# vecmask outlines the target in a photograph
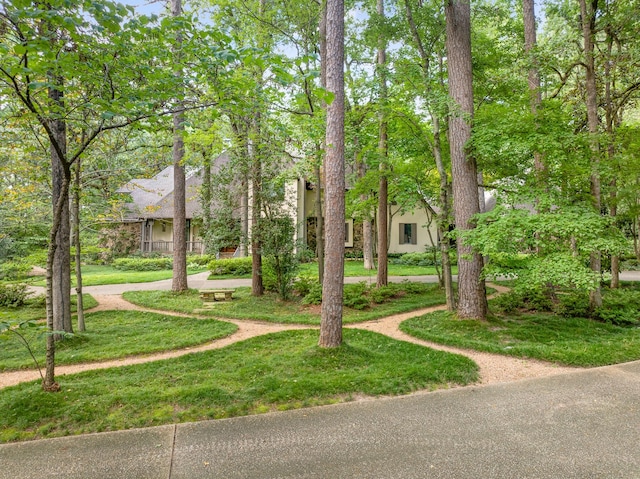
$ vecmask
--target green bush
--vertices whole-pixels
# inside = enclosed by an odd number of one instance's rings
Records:
[[[400,264],[410,266],[434,266],[434,257],[433,253],[428,253],[408,253],[404,254],[399,258],[391,260],[396,264]],[[438,265],[440,262],[438,257],[438,259]]]
[[[595,318],[612,324],[621,325],[636,325],[640,324],[640,291],[627,289],[617,289],[613,290],[605,290],[603,296],[603,305],[594,311]]]
[[[583,291],[576,291],[571,293],[561,294],[558,295],[558,303],[555,310],[558,315],[565,317],[581,317],[586,318],[590,317],[589,294]]]
[[[137,258],[118,258],[113,261],[112,266],[117,269],[125,271],[155,271],[172,269],[173,265],[173,261],[171,257],[149,258]]]
[[[322,285],[317,282],[311,285],[307,293],[302,300],[302,304],[309,305],[317,305],[321,304],[322,300]]]
[[[350,308],[360,310],[364,309],[370,306],[370,300],[367,294],[368,292],[368,286],[363,281],[355,284],[348,284],[344,286],[343,295],[343,305]]]
[[[301,297],[304,297],[310,293],[313,288],[319,285],[319,281],[315,276],[308,274],[304,274],[296,278],[293,285],[294,293]]]
[[[0,280],[21,280],[27,278],[28,274],[32,267],[29,263],[22,261],[11,261],[0,264]]]
[[[633,258],[635,259],[630,259],[622,262],[621,266],[621,270],[626,271],[640,271],[640,260]]]
[[[188,255],[187,260],[188,266],[194,268],[207,268],[210,262],[216,259],[215,254],[202,254],[200,255]]]
[[[391,298],[397,295],[398,291],[397,285],[391,284],[386,286],[382,286],[378,288],[369,288],[369,297],[373,303],[380,304],[385,302]]]
[[[24,305],[30,293],[28,292],[26,284],[4,284],[0,283],[0,307],[19,307]]]
[[[240,258],[214,259],[208,263],[208,270],[214,275],[244,275],[252,273],[252,257],[242,257]]]

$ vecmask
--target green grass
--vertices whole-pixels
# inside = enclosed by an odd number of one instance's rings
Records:
[[[539,359],[574,366],[587,367],[613,364],[640,359],[640,328],[619,326],[598,322],[583,318],[564,318],[548,313],[524,314],[501,317],[491,317],[486,321],[460,320],[445,312],[437,312],[407,320],[400,324],[401,330],[415,337],[443,344],[518,357]]]
[[[177,349],[204,343],[208,341],[230,335],[237,329],[235,325],[210,319],[185,318],[138,311],[106,311],[86,314],[85,319],[87,332],[75,333],[73,337],[64,340],[56,344],[56,365],[68,364],[90,362]],[[25,346],[19,342],[15,334],[5,333],[0,352],[0,371],[24,368],[33,368],[34,364]],[[45,338],[36,331],[26,331],[32,349],[42,367],[44,363]]]
[[[19,322],[24,321],[45,319],[46,317],[44,302],[33,298],[30,298],[25,306],[17,308],[5,307],[0,307],[0,320],[14,320]],[[92,308],[98,305],[97,301],[91,296],[87,294],[83,294],[83,305],[85,310]],[[73,293],[71,296],[71,309],[72,313],[77,311],[77,296]]]
[[[91,286],[117,284],[140,283],[157,281],[172,278],[173,270],[147,271],[125,271],[116,269],[110,266],[100,265],[82,265],[82,274],[83,286]],[[206,271],[206,268],[189,269],[187,274],[191,274]],[[41,286],[45,285],[44,278],[33,282],[32,284]],[[72,273],[72,284],[75,285],[75,275]]]
[[[418,390],[440,388],[455,384],[467,384],[477,380],[477,365],[467,358],[397,341],[375,333],[353,330],[344,330],[345,343],[340,348],[324,349],[317,347],[318,332],[311,330],[285,332],[258,337],[217,350],[183,356],[175,359],[66,376],[60,379],[62,391],[54,394],[42,392],[38,381],[4,389],[0,395],[0,442],[152,426],[174,423],[245,415],[347,401],[362,395],[371,396],[404,394]]]
[[[273,292],[257,298],[252,296],[250,288],[236,288],[233,301],[216,303],[210,312],[202,313],[224,318],[251,319],[282,323],[293,323],[315,325],[320,325],[320,306],[307,306],[298,301],[282,302]],[[390,301],[362,310],[344,308],[343,323],[347,324],[365,321],[444,303],[444,294],[436,284],[420,284],[421,294],[408,294],[394,298]],[[191,290],[187,293],[176,295],[169,291],[133,291],[124,293],[123,297],[130,302],[145,307],[163,310],[191,313],[195,310],[203,307],[197,290]]]

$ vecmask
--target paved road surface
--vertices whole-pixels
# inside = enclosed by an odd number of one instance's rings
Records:
[[[532,478],[640,478],[640,361],[623,365],[595,369],[539,379],[487,386],[463,388],[396,398],[372,400],[264,415],[4,445],[0,445],[0,479],[44,478],[91,479],[190,479],[211,478],[266,479],[270,478],[377,479],[445,478],[449,479]]]

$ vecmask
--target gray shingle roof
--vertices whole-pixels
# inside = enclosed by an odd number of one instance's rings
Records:
[[[174,169],[172,164],[151,178],[147,179],[133,179],[118,189],[117,193],[129,194],[132,201],[125,205],[128,211],[124,218],[129,220],[150,218],[157,219],[173,218],[174,188]],[[186,171],[185,187],[186,201],[186,219],[193,218],[201,213],[201,208],[199,196],[199,190],[202,183],[202,169]],[[228,153],[223,153],[214,160],[214,170],[218,169],[229,161]]]

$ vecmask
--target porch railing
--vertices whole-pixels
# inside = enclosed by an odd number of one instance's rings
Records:
[[[147,241],[142,243],[142,252],[150,252],[173,253],[173,241]],[[187,242],[187,252],[203,253],[203,243],[200,241],[194,241],[192,242]]]

